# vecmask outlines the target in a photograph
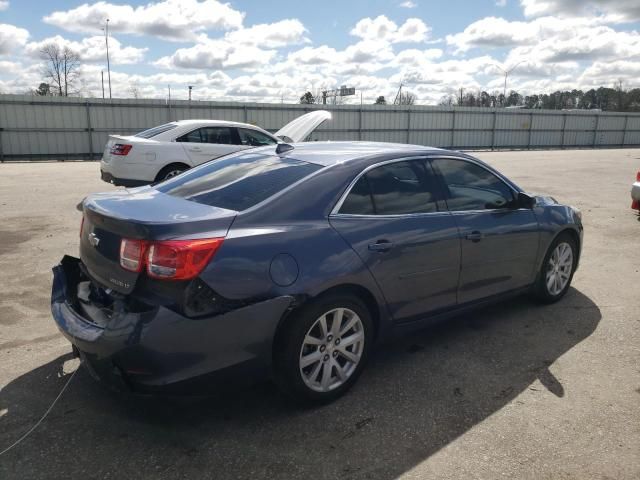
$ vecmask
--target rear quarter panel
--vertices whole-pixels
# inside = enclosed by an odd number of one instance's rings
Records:
[[[372,294],[378,306],[379,332],[385,332],[390,325],[383,296],[369,271],[351,248],[337,233],[326,220],[295,222],[285,225],[243,225],[242,219],[238,219],[231,228],[225,241],[212,262],[200,277],[218,294],[228,299],[241,300],[250,303],[283,296],[291,296],[295,298],[294,306],[300,306],[329,289],[340,286],[354,285],[364,288]],[[286,264],[289,275],[278,275],[283,257],[287,259]]]

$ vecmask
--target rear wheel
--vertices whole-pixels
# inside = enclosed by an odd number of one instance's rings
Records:
[[[291,318],[280,334],[274,350],[274,365],[276,382],[283,391],[298,401],[321,403],[331,401],[344,393],[354,384],[364,367],[373,338],[373,329],[370,313],[364,304],[356,297],[344,296],[330,296],[316,302]]]
[[[155,182],[158,182],[166,180],[182,173],[189,168],[187,165],[181,164],[170,164],[165,167],[160,171],[156,177]]]
[[[548,250],[539,273],[536,285],[536,296],[542,301],[546,303],[552,303],[562,298],[566,293],[570,286],[577,262],[577,245],[574,239],[570,235],[565,233],[560,235],[553,241]]]

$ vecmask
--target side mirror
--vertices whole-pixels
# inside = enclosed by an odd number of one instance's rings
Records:
[[[536,203],[536,202],[535,198],[528,194],[523,192],[519,192],[517,202],[520,208],[525,208],[530,209],[534,207]]]

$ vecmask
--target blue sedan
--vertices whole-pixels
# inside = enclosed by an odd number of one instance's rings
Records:
[[[562,299],[569,287],[580,256],[583,228],[579,211],[545,196],[530,195],[490,166],[463,153],[418,146],[357,142],[337,142],[271,146],[238,153],[202,165],[157,185],[88,196],[81,205],[80,259],[66,256],[54,270],[52,313],[57,325],[93,376],[114,386],[137,392],[172,391],[270,375],[284,392],[302,401],[327,402],[346,392],[357,380],[373,347],[383,340],[509,296],[528,292],[547,303]]]

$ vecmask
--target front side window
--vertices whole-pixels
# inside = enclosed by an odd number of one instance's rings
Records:
[[[251,146],[262,146],[269,145],[277,143],[273,138],[258,131],[249,129],[239,128],[238,130],[241,142],[242,145]]]
[[[453,159],[435,159],[432,164],[440,172],[446,187],[446,199],[449,210],[454,211],[477,210],[506,208],[513,204],[514,196],[512,189],[503,181],[485,168],[468,161]]]
[[[432,176],[428,172],[422,160],[411,160],[391,163],[375,168],[359,179],[347,196],[341,208],[339,213],[354,214],[396,215],[434,212],[438,211]]]

